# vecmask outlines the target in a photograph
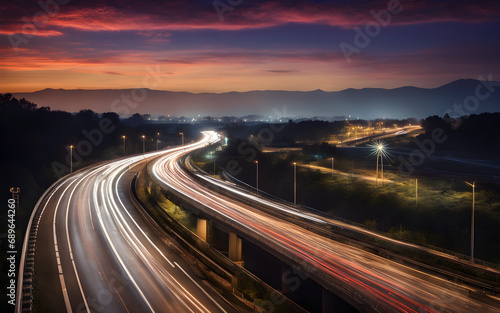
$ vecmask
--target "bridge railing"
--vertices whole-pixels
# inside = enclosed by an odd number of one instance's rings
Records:
[[[336,220],[345,224],[365,229],[380,236],[386,237],[406,243],[408,243],[420,246],[439,252],[447,254],[461,260],[468,261],[470,260],[470,256],[435,246],[407,239],[403,240],[400,236],[376,230],[368,229],[365,225],[339,217],[331,215],[308,206],[298,204],[296,205],[289,201],[277,197],[258,189],[258,195],[271,200],[293,208],[298,209],[304,212],[309,213],[326,218]],[[254,187],[238,179],[231,175],[223,168],[221,177],[232,182],[252,193],[257,194],[257,189]],[[491,269],[500,270],[500,264],[486,261],[474,258],[474,264],[483,266],[485,270]],[[194,165],[200,172],[204,172],[200,168]]]
[[[283,248],[280,243],[269,237],[261,235],[237,223],[223,215],[206,208],[204,204],[192,199],[186,197],[185,195],[179,194],[178,196],[182,201],[220,223],[242,236],[263,248],[270,253],[294,267],[302,268],[315,280],[327,289],[332,289],[337,290],[336,294],[353,305],[358,307],[362,306],[364,311],[371,312],[373,308],[379,308],[379,312],[386,312],[378,301],[370,295],[360,294],[356,288],[346,284],[339,278],[325,274],[318,270],[317,266],[296,255],[288,250]],[[190,162],[190,156],[184,156],[179,162],[180,166],[188,173],[191,171],[199,171],[201,173],[207,174],[198,167]],[[168,189],[169,194],[176,194],[176,190]]]
[[[259,294],[267,296],[263,298],[256,297],[252,294],[248,294],[243,290],[238,291],[247,299],[254,300],[256,305],[261,307],[261,311],[265,310],[265,306],[273,305],[284,308],[289,312],[306,313],[303,309],[281,293],[244,268],[234,262],[200,238],[189,229],[170,215],[166,210],[162,210],[162,214],[168,223],[168,227],[171,227],[186,243],[182,245],[199,260],[218,275],[230,281],[229,273],[239,281],[247,281],[256,288],[260,288]],[[147,170],[143,175],[150,187],[151,192],[150,194],[161,208],[160,204],[164,199],[166,193],[169,199],[182,201],[183,206],[198,209],[201,207],[200,203],[196,202],[173,190],[164,188]],[[279,299],[275,304],[270,299]]]

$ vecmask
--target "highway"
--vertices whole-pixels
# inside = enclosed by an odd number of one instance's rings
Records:
[[[67,176],[47,196],[38,208],[42,212],[38,220],[32,222],[39,227],[35,247],[35,272],[36,278],[37,310],[41,312],[224,312],[237,311],[208,286],[195,271],[179,254],[164,237],[160,238],[142,218],[130,193],[131,182],[135,174],[144,167],[146,158],[154,158],[162,154],[170,154],[182,148],[176,148],[102,163],[89,167]],[[18,302],[17,313],[21,309]]]
[[[500,269],[476,263],[472,263],[467,259],[460,258],[454,255],[430,248],[389,237],[380,232],[371,230],[360,226],[333,218],[319,212],[306,212],[284,202],[273,201],[257,195],[238,185],[229,181],[223,181],[201,173],[196,173],[197,177],[209,184],[223,189],[237,197],[273,210],[278,214],[285,215],[294,219],[298,218],[309,224],[310,227],[320,226],[327,227],[333,226],[333,229],[339,229],[348,230],[363,236],[369,236],[375,239],[380,240],[405,248],[410,248],[428,253],[441,258],[468,266],[500,275]],[[331,171],[330,169],[316,166],[311,166],[311,168],[323,169]],[[385,180],[387,183],[391,180]]]
[[[222,195],[206,187],[185,172],[179,163],[183,156],[199,148],[218,141],[218,135],[213,132],[204,132],[204,138],[197,144],[165,155],[154,162],[151,166],[151,171],[156,180],[165,188],[183,196],[188,201],[194,202],[209,215],[237,229],[249,239],[274,252],[303,265],[304,269],[313,277],[320,278],[324,284],[329,284],[333,287],[339,287],[367,303],[376,311],[381,312],[500,312],[500,308],[476,300],[468,296],[468,288],[416,270],[374,255],[365,251],[342,244],[313,233],[303,228],[253,208],[240,201]]]

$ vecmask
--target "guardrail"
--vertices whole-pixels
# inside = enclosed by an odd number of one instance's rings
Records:
[[[282,306],[285,310],[291,312],[303,313],[307,312],[281,293],[244,268],[232,261],[227,257],[197,236],[191,231],[163,210],[161,213],[167,223],[163,225],[171,228],[176,233],[175,237],[181,242],[184,247],[206,266],[220,276],[227,279],[234,285],[233,278],[237,278],[236,281],[246,280],[251,282],[254,287],[261,288],[260,292],[271,298],[279,300],[276,306]],[[161,186],[152,176],[147,170],[143,175],[151,191],[150,194],[159,207],[159,200],[162,201],[161,196],[164,191]],[[270,300],[257,298],[240,290],[239,292],[244,298],[253,300],[258,310],[263,311],[265,309],[258,306]],[[183,199],[183,206],[196,208],[198,205],[191,201],[186,201]],[[169,198],[180,199],[179,195],[172,192],[172,190],[168,190]],[[141,204],[147,209],[145,205],[141,200]]]
[[[26,312],[33,312],[33,289],[35,253],[35,245],[37,236],[39,221],[43,212],[40,212],[40,208],[48,199],[48,194],[52,191],[65,180],[73,176],[77,175],[81,172],[89,168],[101,165],[110,161],[102,161],[97,163],[75,171],[62,177],[52,184],[42,195],[38,200],[33,209],[28,222],[23,242],[23,246],[19,263],[16,298],[15,313]],[[33,222],[37,219],[37,223],[33,229]]]
[[[176,190],[168,189],[166,191],[169,195],[181,201],[186,205],[223,225],[225,227],[252,242],[293,267],[304,268],[304,260],[284,249],[276,242],[272,238],[262,237],[260,235],[214,211],[207,208],[204,204],[176,192]],[[391,312],[379,303],[373,298],[368,298],[360,294],[349,285],[344,284],[342,280],[335,277],[320,273],[311,267],[306,270],[311,278],[327,289],[332,291],[359,310],[366,312]],[[180,166],[185,170],[187,170],[185,161],[188,156],[184,156],[179,162]]]
[[[330,219],[336,220],[342,223],[362,228],[368,230],[365,225],[335,216],[304,205],[295,205],[288,201],[259,190],[258,195],[265,198],[275,201],[288,206],[296,208],[308,213],[312,213],[316,215]],[[420,246],[439,252],[447,254],[454,257],[468,262],[470,260],[470,256],[435,246],[406,239],[403,241],[400,237],[384,232],[369,229],[369,231],[388,238]],[[236,178],[223,170],[222,175],[225,179],[237,184],[248,190],[250,192],[257,194],[256,188]],[[475,258],[471,266],[480,265],[484,267],[483,270],[488,270],[493,269],[498,270],[494,273],[499,275],[500,268],[500,264],[490,262]],[[208,174],[194,164],[192,166],[196,167],[197,170],[208,175]]]
[[[189,155],[185,160],[185,168],[196,180],[217,192],[275,216],[280,217],[320,235],[343,243],[360,247],[367,251],[374,253],[402,264],[410,265],[416,269],[426,271],[432,274],[436,274],[447,279],[456,280],[463,282],[471,286],[490,291],[496,295],[500,276],[492,269],[483,268],[475,264],[469,269],[468,264],[464,264],[458,259],[449,258],[432,253],[428,247],[422,248],[407,245],[399,239],[395,242],[382,241],[370,234],[360,233],[355,229],[333,224],[327,224],[328,228],[323,224],[316,225],[310,222],[306,222],[292,214],[278,212],[272,208],[268,208],[262,203],[241,197],[223,188],[211,184],[198,176],[208,174],[191,162]],[[274,202],[278,202],[298,210],[303,208],[300,206],[296,206],[285,200],[263,193],[259,190],[258,196],[267,198]],[[230,176],[231,180],[243,191],[256,193],[256,189]],[[345,221],[339,218],[335,218],[317,210],[309,208],[311,213],[317,216],[323,216],[330,219]],[[449,264],[430,265],[425,263],[433,261],[441,262],[445,259]],[[416,251],[423,253],[424,258],[417,259],[411,256]],[[362,225],[352,222],[346,224],[360,227],[366,229]],[[393,239],[380,231],[375,233]],[[484,274],[487,270],[490,275],[488,280]],[[231,175],[223,172],[222,177]],[[453,265],[461,269],[449,267]]]

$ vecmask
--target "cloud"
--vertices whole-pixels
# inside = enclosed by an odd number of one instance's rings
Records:
[[[265,72],[276,73],[282,74],[289,73],[294,73],[298,71],[294,70],[264,70]]]
[[[27,34],[30,38],[31,36],[48,37],[61,36],[64,34],[61,32],[56,30],[36,29],[32,29],[24,31],[23,29],[13,28],[9,29],[0,29],[0,35],[4,35],[13,36]]]
[[[123,75],[123,74],[115,72],[109,71],[105,72],[104,73],[104,74],[111,75]]]
[[[57,13],[47,17],[46,26],[40,29],[38,36],[60,35],[62,29],[68,28],[89,31],[135,31],[146,36],[156,31],[193,30],[199,29],[220,30],[260,29],[293,23],[325,25],[343,28],[350,28],[362,25],[374,20],[371,11],[378,12],[387,9],[388,0],[346,2],[330,1],[315,2],[311,1],[254,1],[237,6],[224,14],[224,21],[221,21],[210,1],[147,1],[125,0],[116,5],[114,1],[103,1],[92,0],[84,2],[70,3],[60,8]],[[443,22],[479,23],[490,21],[497,21],[500,14],[500,2],[490,0],[468,1],[463,0],[417,1],[400,0],[403,11],[391,17],[391,26]],[[35,13],[43,11],[32,3],[19,0],[9,5],[0,24],[0,34],[20,32],[26,19],[31,22]]]

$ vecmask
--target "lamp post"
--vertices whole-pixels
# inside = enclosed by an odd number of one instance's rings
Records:
[[[122,136],[123,140],[123,153],[125,157],[126,154],[126,150],[125,146],[126,142],[126,136],[124,135]]]
[[[296,205],[296,162],[293,163],[294,167],[294,205]]]
[[[70,147],[70,173],[72,173],[72,168],[73,170],[72,163],[72,155],[73,145],[68,146]]]
[[[333,181],[334,175],[334,158],[333,157],[331,158],[332,164],[331,162],[332,166],[332,173],[331,178]]]
[[[259,164],[258,160],[255,161],[256,165],[256,189],[258,195],[259,192]]]
[[[383,157],[387,155],[387,153],[385,150],[385,146],[383,142],[379,141],[380,142],[376,142],[372,145],[373,150],[372,154],[375,154],[377,159],[376,166],[376,183],[378,186],[379,170],[379,160],[380,158],[381,166],[381,170],[382,184],[383,182]]]
[[[472,209],[471,228],[471,262],[475,263],[474,262],[474,226],[475,222],[474,220],[475,200],[475,182],[470,183],[466,181],[466,185],[467,184],[471,186],[473,191],[472,194]]]
[[[184,135],[182,131],[181,133],[179,133],[182,137],[182,146],[184,146]]]
[[[145,153],[145,135],[142,135],[143,143],[143,156]]]
[[[157,142],[156,144],[157,148],[157,152],[159,149],[159,137],[160,133],[158,131],[157,136]]]
[[[416,179],[415,182],[415,202],[417,208],[418,206],[418,179]]]
[[[382,186],[384,183],[384,172],[383,157],[381,153],[380,157],[381,161],[381,172]]]

